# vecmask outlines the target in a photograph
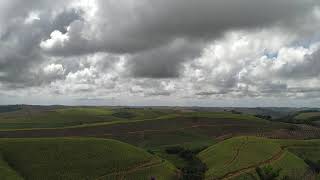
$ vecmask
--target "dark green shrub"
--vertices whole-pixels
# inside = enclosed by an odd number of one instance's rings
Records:
[[[256,171],[258,175],[261,180],[277,180],[280,175],[281,169],[274,169],[270,166],[266,166],[261,168],[257,166]]]
[[[179,146],[170,146],[172,147],[168,147],[165,149],[166,153],[171,154],[178,154],[182,152],[183,150],[184,152],[184,148]]]

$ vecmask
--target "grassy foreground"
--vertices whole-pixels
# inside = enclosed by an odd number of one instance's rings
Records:
[[[113,140],[79,138],[75,139],[69,138],[59,138],[57,139],[4,139],[0,140],[0,152],[2,155],[2,159],[0,159],[0,178],[4,180],[29,179],[35,180],[40,179],[54,180],[59,179],[75,179],[79,180],[84,179],[125,179],[129,177],[132,179],[150,179],[150,177],[154,177],[165,180],[170,179],[176,179],[177,173],[175,167],[169,163],[140,149],[130,145]]]

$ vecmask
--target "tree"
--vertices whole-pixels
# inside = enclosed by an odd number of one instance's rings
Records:
[[[270,166],[266,166],[261,168],[257,166],[256,171],[258,175],[261,180],[276,180],[278,179],[280,175],[281,169],[274,169]]]

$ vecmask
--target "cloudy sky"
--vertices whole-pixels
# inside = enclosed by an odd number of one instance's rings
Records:
[[[316,0],[123,0],[27,0],[0,0],[0,104],[56,104],[79,105],[146,105],[201,106],[320,106],[320,2]]]

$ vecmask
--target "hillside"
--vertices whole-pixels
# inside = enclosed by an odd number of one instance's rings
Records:
[[[275,140],[253,137],[236,137],[216,144],[199,153],[198,157],[208,166],[208,170],[206,173],[206,179],[225,179],[229,178],[240,179],[251,179],[256,176],[255,168],[270,165],[276,169],[281,169],[281,176],[301,176],[307,173],[309,168],[308,164],[303,161],[307,158],[317,161],[316,157],[320,154],[316,151],[320,146],[320,141],[301,141]],[[301,150],[295,148],[298,144],[300,148],[308,148],[313,150],[311,151],[305,149]],[[305,155],[304,158],[301,154]]]
[[[0,139],[0,151],[4,160],[0,162],[1,177],[9,177],[6,179],[19,179],[18,173],[25,179],[43,179],[44,177],[48,180],[65,179],[112,179],[130,177],[130,179],[147,179],[151,177],[156,177],[163,180],[174,179],[177,175],[176,169],[171,164],[140,149],[127,144],[112,140],[91,139],[81,138],[74,139],[72,138],[60,138],[56,139]]]
[[[162,109],[147,109],[119,108],[97,107],[61,107],[59,106],[55,107],[22,106],[14,110],[0,113],[0,129],[24,129],[51,128],[59,128],[75,126],[92,124],[97,123],[108,123],[126,121],[142,120],[156,118],[176,112],[175,111],[166,109],[160,110]]]
[[[15,109],[0,113],[0,138],[0,153],[2,157],[0,165],[0,174],[5,178],[18,179],[22,177],[28,179],[36,179],[45,175],[50,175],[49,179],[78,179],[82,177],[90,179],[111,179],[125,177],[136,179],[149,178],[154,175],[159,179],[175,179],[179,173],[180,178],[190,175],[211,178],[249,179],[257,176],[254,168],[269,165],[277,169],[282,169],[281,176],[292,174],[293,169],[299,169],[298,174],[303,174],[310,165],[305,162],[309,159],[318,161],[320,144],[316,141],[301,141],[288,139],[311,139],[320,137],[320,129],[311,125],[286,123],[268,119],[252,114],[248,114],[234,110],[223,110],[216,112],[204,109],[166,108],[155,108],[93,107],[70,107],[56,106],[50,107],[24,106],[20,109]],[[180,149],[175,153],[170,153],[170,149]],[[291,166],[286,166],[287,162]],[[201,174],[191,174],[196,172]]]
[[[313,112],[303,112],[299,113],[295,116],[294,116],[293,120],[296,122],[303,123],[311,124],[315,126],[320,126],[320,113],[319,111],[315,111]]]
[[[292,126],[286,124],[264,120],[250,115],[242,114],[235,114],[228,112],[222,112],[218,113],[210,112],[177,112],[179,113],[165,115],[155,118],[148,119],[134,120],[129,119],[111,122],[95,123],[78,126],[61,128],[37,129],[38,128],[15,130],[0,130],[0,137],[14,137],[18,138],[33,137],[66,137],[83,136],[109,138],[120,140],[140,147],[154,147],[178,144],[203,142],[205,144],[217,138],[221,138],[239,135],[260,135],[264,133],[275,134],[271,132],[283,129],[288,129]],[[43,122],[48,121],[44,117]],[[147,109],[145,113],[149,113]]]

